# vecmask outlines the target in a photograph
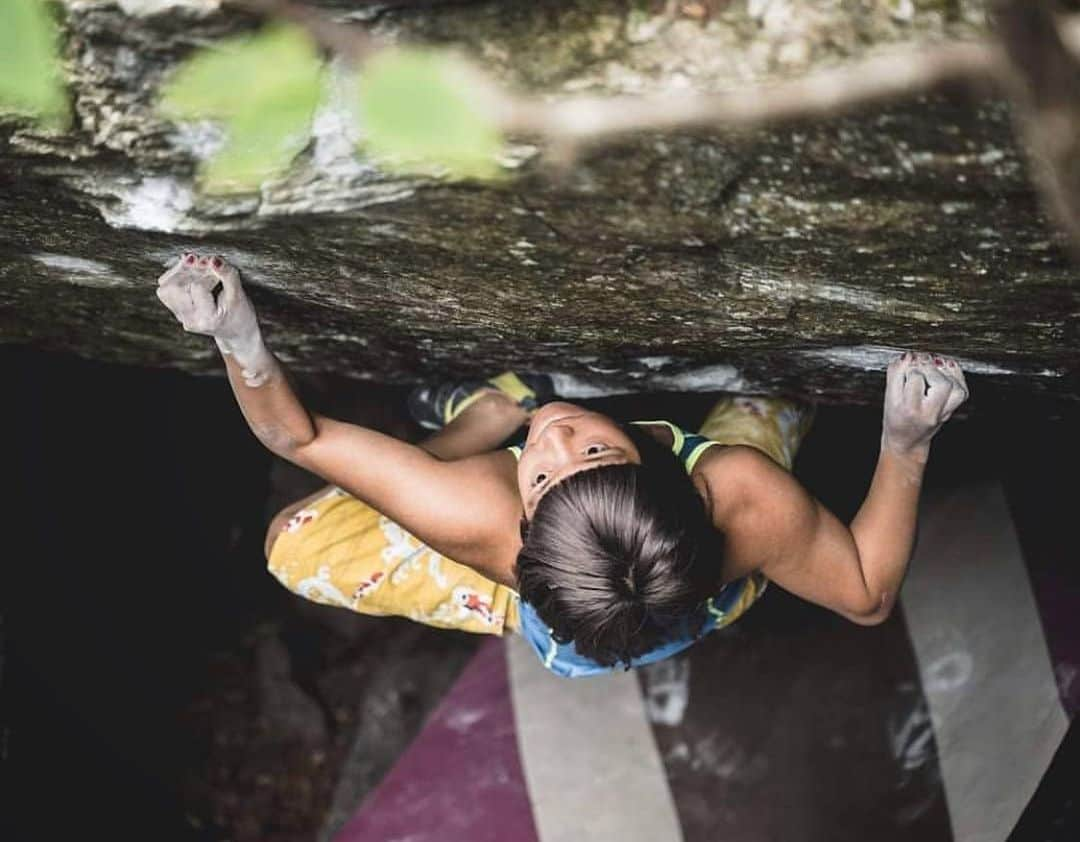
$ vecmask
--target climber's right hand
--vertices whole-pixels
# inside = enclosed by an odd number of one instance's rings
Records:
[[[219,256],[209,257],[186,253],[181,255],[179,261],[159,278],[157,295],[187,331],[214,337],[221,351],[227,355],[232,355],[241,367],[245,381],[250,386],[258,386],[267,380],[272,366],[272,357],[264,345],[255,311],[242,286],[238,270]]]
[[[176,263],[158,279],[157,295],[187,331],[212,336],[227,347],[250,345],[260,333],[254,309],[243,289],[238,271],[219,256],[207,257],[185,252]]]

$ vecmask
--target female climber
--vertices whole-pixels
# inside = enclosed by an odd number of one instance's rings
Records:
[[[850,526],[843,525],[788,473],[811,413],[778,398],[736,397],[720,400],[696,435],[662,420],[625,424],[568,402],[545,402],[545,379],[503,374],[481,384],[460,384],[414,393],[410,409],[437,432],[419,446],[311,412],[302,405],[264,340],[237,270],[220,258],[186,254],[159,279],[157,295],[188,331],[212,336],[223,354],[230,383],[252,432],[272,452],[325,479],[331,486],[283,510],[272,522],[266,544],[270,570],[286,587],[309,599],[370,614],[397,614],[436,626],[499,634],[509,630],[522,634],[548,668],[561,675],[578,676],[649,663],[684,649],[710,630],[731,624],[755,602],[769,581],[860,624],[879,624],[893,607],[912,551],[921,483],[933,436],[969,394],[960,366],[950,358],[910,352],[898,356],[887,369],[880,457],[866,498]],[[498,447],[526,423],[528,434],[517,447]]]

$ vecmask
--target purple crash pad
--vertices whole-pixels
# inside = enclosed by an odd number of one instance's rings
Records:
[[[377,788],[371,792],[335,838],[335,842],[450,842],[538,842],[516,741],[512,703],[503,641],[493,638],[484,643],[419,734]]]

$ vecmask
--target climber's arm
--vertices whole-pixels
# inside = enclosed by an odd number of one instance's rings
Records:
[[[505,450],[454,461],[442,461],[423,449],[363,427],[330,419],[307,410],[295,394],[280,363],[264,346],[254,312],[240,284],[238,273],[218,258],[189,261],[188,256],[159,280],[158,295],[188,330],[213,336],[222,350],[230,382],[243,414],[254,434],[272,452],[316,474],[361,499],[439,551],[467,564],[489,565],[495,546],[502,550],[520,515],[520,501],[514,482],[513,456]],[[216,283],[223,287],[216,300],[213,294]]]
[[[508,451],[497,451],[444,462],[419,447],[369,429],[314,414],[313,418],[314,436],[280,455],[361,499],[441,553],[485,572],[506,542],[507,525],[516,526],[521,514],[520,499],[513,482],[514,458]]]
[[[794,477],[759,451],[746,447],[728,464],[738,466],[742,502],[722,526],[726,535],[729,576],[759,570],[772,582],[805,599],[828,608],[857,623],[870,625],[884,620],[891,611],[911,553],[923,464],[882,453],[868,497],[849,529],[802,487]]]
[[[741,461],[727,473],[738,476],[741,504],[729,514],[725,528],[734,565],[758,570],[781,587],[861,624],[873,624],[885,620],[895,602],[913,549],[919,496],[931,437],[966,397],[967,391],[959,366],[950,359],[904,355],[889,367],[881,453],[868,495],[850,527],[846,527],[782,468],[749,447],[731,455]]]
[[[226,363],[237,399],[256,436],[273,452],[364,501],[439,552],[490,575],[489,567],[506,537],[499,524],[516,524],[520,516],[520,501],[515,487],[506,483],[506,475],[513,476],[513,456],[505,450],[446,462],[421,448],[370,429],[326,417],[306,410],[296,397],[279,365],[262,385],[253,388],[244,381],[238,365],[226,355]]]
[[[853,533],[806,491],[793,476],[760,451],[748,446],[730,447],[722,459],[714,460],[717,483],[722,483],[731,502],[714,523],[725,535],[725,577],[731,579],[758,571],[788,591],[860,623],[870,624],[885,618],[888,612],[881,595],[869,579]]]

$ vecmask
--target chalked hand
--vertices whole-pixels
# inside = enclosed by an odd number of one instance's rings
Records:
[[[926,456],[933,436],[967,398],[969,393],[962,369],[955,359],[935,354],[915,352],[906,352],[890,363],[887,372],[883,426],[883,446],[895,452],[907,455]]]
[[[223,353],[232,355],[241,367],[247,386],[259,386],[269,378],[273,360],[263,341],[254,309],[242,286],[238,270],[219,256],[207,257],[185,252],[178,262],[159,278],[157,296],[174,315],[186,331],[212,336]]]

